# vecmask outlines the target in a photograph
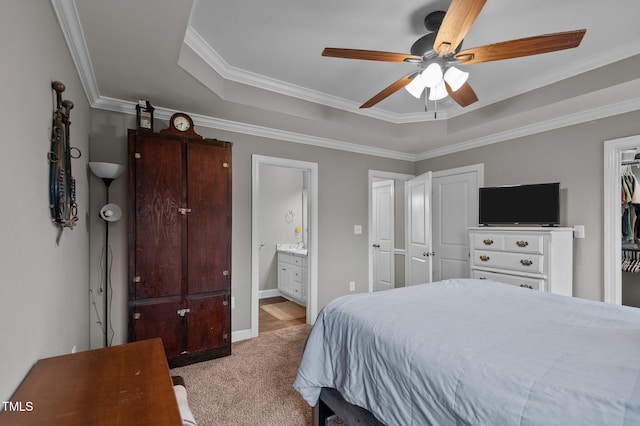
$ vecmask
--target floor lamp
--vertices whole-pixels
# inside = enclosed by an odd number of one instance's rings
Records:
[[[105,241],[104,302],[104,320],[105,342],[105,347],[109,346],[108,332],[109,324],[109,312],[108,289],[110,280],[109,259],[109,222],[114,222],[120,219],[121,215],[121,209],[115,204],[109,202],[109,188],[112,182],[120,176],[125,171],[125,166],[113,163],[97,162],[89,162],[89,166],[93,174],[102,179],[104,183],[106,192],[106,200],[105,204],[100,210],[99,214],[105,223]]]

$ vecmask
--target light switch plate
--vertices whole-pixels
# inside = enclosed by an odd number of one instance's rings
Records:
[[[574,225],[574,238],[578,238],[581,239],[585,238],[585,229],[584,225]]]
[[[354,234],[356,234],[357,235],[362,234],[362,225],[354,225]]]

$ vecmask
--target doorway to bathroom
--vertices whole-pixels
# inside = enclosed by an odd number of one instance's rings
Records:
[[[260,318],[275,316],[283,318],[284,324],[298,312],[302,312],[303,321],[312,325],[317,315],[317,163],[254,155],[252,155],[252,271],[251,336],[258,336],[260,329]]]

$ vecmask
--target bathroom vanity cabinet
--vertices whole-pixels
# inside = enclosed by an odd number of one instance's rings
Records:
[[[284,297],[305,306],[307,301],[308,281],[308,264],[307,255],[293,252],[289,252],[278,250],[277,253],[278,275],[278,289]]]

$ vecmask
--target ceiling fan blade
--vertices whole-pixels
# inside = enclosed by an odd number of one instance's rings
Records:
[[[477,96],[469,84],[465,82],[458,90],[454,92],[449,85],[445,81],[445,85],[448,93],[451,98],[462,107],[465,107],[473,103],[478,101]]]
[[[440,56],[453,53],[465,36],[476,19],[487,0],[453,0],[438,30],[433,48]]]
[[[418,73],[416,72],[410,74],[403,77],[381,91],[373,97],[366,102],[359,107],[361,108],[369,108],[378,103],[395,92],[409,84]]]
[[[455,58],[466,65],[527,56],[574,48],[578,46],[587,30],[583,29],[572,31],[555,33],[502,42],[473,48],[462,51],[455,55]]]
[[[328,48],[323,49],[322,56],[335,57],[339,58],[354,59],[368,60],[390,62],[422,62],[422,57],[408,54],[390,52],[366,50],[336,48]]]

